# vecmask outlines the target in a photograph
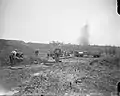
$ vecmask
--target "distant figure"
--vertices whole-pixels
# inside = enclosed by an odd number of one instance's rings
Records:
[[[39,49],[36,49],[35,52],[35,56],[37,56],[38,58],[39,53]]]
[[[120,82],[118,82],[117,85],[117,95],[120,96]]]
[[[47,59],[49,59],[50,54],[48,52],[47,55]]]
[[[60,55],[62,54],[62,50],[58,48],[57,47],[54,51],[54,57],[56,62],[62,62],[58,59],[60,59]]]
[[[52,51],[48,50],[47,57],[48,60],[49,58],[50,56],[51,58],[51,52]]]
[[[38,49],[37,48],[34,52],[35,57],[34,64],[39,64],[41,62],[40,59],[41,61],[40,56],[40,50]]]
[[[23,53],[22,52],[18,52],[18,50],[16,49],[14,50],[13,50],[9,56],[10,62],[11,67],[12,66],[19,62],[23,61]]]

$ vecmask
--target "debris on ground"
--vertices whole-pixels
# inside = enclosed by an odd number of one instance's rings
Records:
[[[108,66],[108,69],[106,65],[99,63],[104,61],[100,60],[102,61],[98,61],[101,59],[77,58],[71,59],[73,58],[70,59],[63,62],[55,63],[51,64],[51,66],[46,67],[44,67],[48,65],[43,66],[41,66],[45,64],[39,65],[32,65],[28,67],[24,67],[23,69],[13,70],[9,70],[9,75],[8,77],[17,81],[18,82],[19,82],[18,86],[15,86],[17,91],[20,91],[16,93],[12,96],[24,96],[29,95],[36,96],[34,95],[45,96],[111,96],[109,95],[116,92],[116,84],[120,79],[120,71],[118,70],[111,70]]]

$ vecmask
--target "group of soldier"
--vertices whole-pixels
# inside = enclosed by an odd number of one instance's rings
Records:
[[[23,53],[18,51],[18,49],[16,49],[12,51],[9,56],[10,64],[12,66],[19,62],[23,61]],[[60,58],[59,58],[61,54],[61,49],[57,48],[52,52],[54,54],[48,53],[47,56],[48,60],[50,56],[51,57],[54,59],[55,59],[56,62],[60,62]],[[34,53],[36,58],[40,57],[39,56],[39,51],[37,48]],[[37,62],[37,60],[34,61]]]
[[[18,51],[18,49],[16,49],[12,51],[9,56],[10,64],[11,66],[15,65],[18,61],[19,62],[23,60],[23,53]]]
[[[56,48],[52,51],[49,51],[47,54],[47,58],[48,60],[50,56],[51,57],[56,61],[54,62],[61,62],[60,59],[60,57],[66,58],[67,57],[75,55],[73,56],[77,57],[83,57],[83,55],[86,55],[82,52],[73,51],[75,52],[69,52],[61,50],[61,48]],[[18,52],[18,49],[14,49],[16,50],[13,50],[9,56],[10,62],[11,65],[15,65],[16,62],[24,60],[23,59],[23,53],[22,52]],[[34,55],[35,53],[35,55],[38,59],[39,55],[38,57],[39,53],[39,49],[36,49]],[[37,60],[34,62],[37,62],[38,64]]]
[[[62,52],[61,49],[57,48],[52,52],[50,51],[51,52],[47,53],[47,58],[52,57],[54,59],[55,59],[56,62],[60,62],[60,57]]]
[[[69,52],[61,50],[60,48],[56,48],[52,51],[49,51],[47,54],[47,58],[48,60],[50,56],[51,57],[56,61],[54,62],[61,62],[60,59],[60,57],[65,57],[65,58],[73,55],[74,53]],[[14,49],[16,50],[13,50],[9,56],[10,62],[11,65],[15,65],[16,62],[24,60],[23,59],[23,53],[22,52],[18,52],[18,49]],[[37,55],[39,55],[39,51],[40,50],[36,49],[34,54],[35,54],[36,57],[40,57]],[[39,63],[37,61],[37,60],[35,62]]]

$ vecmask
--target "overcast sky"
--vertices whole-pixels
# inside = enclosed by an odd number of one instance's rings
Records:
[[[51,41],[55,40],[67,43],[78,43],[78,38],[80,37],[81,33],[81,29],[86,22],[88,23],[89,27],[89,39],[91,44],[108,45],[120,45],[120,37],[119,39],[120,33],[120,17],[116,12],[116,0],[0,0],[0,38],[13,39],[18,39],[26,41],[40,42],[47,43]]]

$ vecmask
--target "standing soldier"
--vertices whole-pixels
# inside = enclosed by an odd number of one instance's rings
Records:
[[[57,62],[59,62],[59,58],[61,54],[61,49],[57,48],[54,50],[55,60]]]
[[[16,55],[18,50],[16,49],[14,50],[13,50],[9,56],[10,62],[11,67],[12,66],[15,65],[15,61]]]
[[[39,60],[39,49],[36,49],[35,51],[35,55],[36,59],[34,61],[35,64],[38,64],[39,63],[38,58]]]
[[[14,62],[14,55],[11,51],[11,54],[9,56],[10,64],[11,66],[15,64],[13,64]]]

